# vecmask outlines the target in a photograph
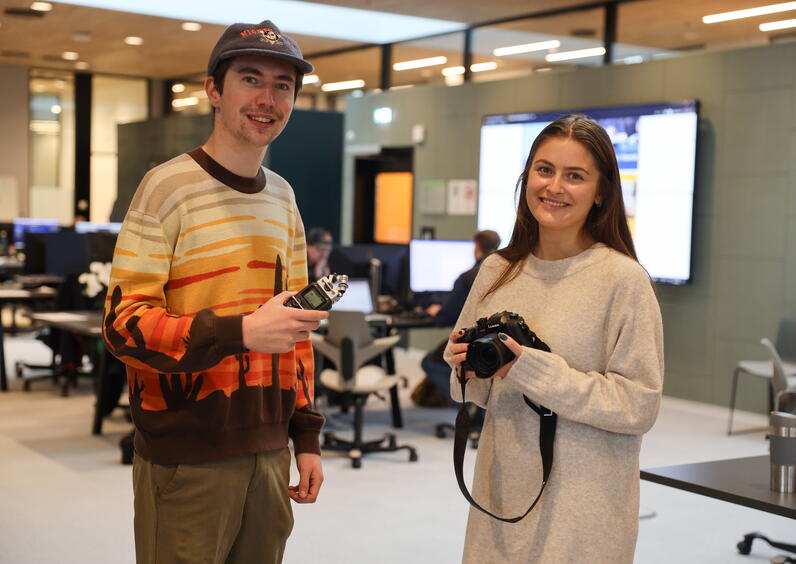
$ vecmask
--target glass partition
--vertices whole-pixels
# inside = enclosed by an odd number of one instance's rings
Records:
[[[391,88],[398,88],[426,84],[443,83],[451,85],[458,84],[463,81],[464,68],[463,64],[464,32],[458,32],[428,38],[394,44],[392,48],[391,79]]]
[[[148,117],[147,94],[147,83],[145,79],[123,78],[95,75],[92,81],[91,156],[90,164],[91,174],[91,217],[86,219],[95,222],[107,222],[117,195],[117,128],[118,124],[144,120]]]
[[[510,78],[563,67],[568,68],[575,66],[599,66],[603,64],[604,47],[604,9],[602,7],[552,16],[530,18],[477,28],[473,31],[473,81],[483,81]]]
[[[57,219],[68,225],[73,222],[75,136],[74,78],[73,73],[40,69],[31,69],[29,79],[30,127],[30,166],[29,215],[33,217]]]

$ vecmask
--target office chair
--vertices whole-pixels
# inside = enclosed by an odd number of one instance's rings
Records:
[[[791,375],[787,374],[785,366],[778,352],[769,339],[763,338],[760,342],[767,350],[772,362],[773,372],[771,383],[773,392],[774,401],[773,405],[775,410],[789,413],[796,413],[796,375]]]
[[[329,317],[326,335],[311,334],[314,348],[334,365],[337,369],[324,369],[319,376],[320,382],[328,389],[348,395],[354,406],[354,419],[353,440],[343,440],[334,433],[324,433],[323,448],[347,452],[353,468],[360,468],[364,454],[375,452],[391,452],[399,450],[409,450],[409,461],[418,461],[417,453],[414,447],[407,445],[397,445],[395,434],[389,433],[377,440],[365,441],[363,437],[363,413],[365,404],[369,395],[391,389],[399,382],[399,376],[388,372],[380,366],[368,362],[382,356],[399,342],[400,336],[374,338],[362,312],[350,311],[331,311]]]
[[[727,434],[732,435],[733,416],[735,408],[739,374],[747,374],[770,382],[769,411],[775,407],[772,380],[774,373],[772,361],[743,360],[738,362],[733,374],[733,381],[729,409],[729,418]],[[796,375],[796,318],[787,317],[780,320],[776,341],[776,350],[782,361],[784,373],[788,377]]]
[[[89,352],[87,339],[62,330],[47,328],[36,337],[52,350],[52,359],[50,364],[35,364],[17,361],[15,365],[16,378],[24,378],[23,390],[29,392],[34,381],[50,380],[56,386],[63,377],[60,394],[65,397],[69,395],[69,386],[77,387],[78,377],[94,378],[93,373],[83,368],[83,355]],[[54,311],[74,311],[91,309],[92,301],[82,293],[82,285],[78,282],[77,275],[67,275],[59,286],[56,293]],[[25,377],[25,370],[44,370],[44,373]]]

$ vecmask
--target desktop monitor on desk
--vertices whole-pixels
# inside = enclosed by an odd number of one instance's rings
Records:
[[[349,279],[348,288],[338,302],[333,306],[333,310],[338,311],[359,311],[367,315],[374,313],[374,306],[372,296],[370,282],[366,279]]]
[[[25,246],[25,233],[54,233],[59,231],[61,227],[61,222],[56,219],[22,218],[15,218],[13,224],[13,229],[14,233],[13,238],[14,244],[17,250],[23,250]]]
[[[108,222],[104,223],[92,222],[79,222],[75,222],[75,231],[78,233],[113,233],[118,234],[123,224],[119,222]]]
[[[448,292],[452,290],[455,281],[463,273],[473,267],[475,263],[475,244],[472,240],[466,241],[440,240],[411,240],[409,247],[409,255],[410,287],[413,293],[438,292]]]
[[[351,278],[370,278],[373,273],[372,259],[378,259],[380,266],[379,279],[374,281],[376,293],[380,295],[392,295],[404,300],[407,296],[408,292],[407,261],[407,245],[387,244],[357,244],[345,246],[335,245],[327,261],[332,272],[348,275]]]

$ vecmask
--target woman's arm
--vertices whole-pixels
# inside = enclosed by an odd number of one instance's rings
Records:
[[[505,381],[532,400],[541,404],[565,418],[616,433],[643,434],[651,428],[657,416],[662,391],[663,371],[663,336],[660,310],[649,280],[642,280],[637,284],[631,284],[618,290],[606,332],[607,363],[604,373],[594,371],[584,372],[574,369],[559,355],[525,347],[516,362],[506,374]]]

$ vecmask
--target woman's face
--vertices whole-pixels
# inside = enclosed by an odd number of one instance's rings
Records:
[[[579,236],[593,204],[600,202],[598,193],[599,171],[596,162],[590,153],[580,142],[570,138],[553,137],[543,142],[536,152],[528,174],[526,189],[526,200],[530,211],[539,224],[540,235],[549,236]]]

